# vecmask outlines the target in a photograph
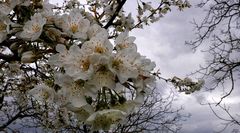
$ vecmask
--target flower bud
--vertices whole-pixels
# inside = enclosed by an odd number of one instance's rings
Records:
[[[15,51],[18,50],[19,46],[19,43],[17,42],[15,42],[10,45],[10,49],[11,51]]]
[[[61,31],[60,31],[57,29],[53,28],[49,28],[49,29],[45,31],[45,33],[50,40],[54,41],[58,41],[61,36]]]
[[[26,51],[28,52],[24,52],[22,55],[21,60],[22,63],[31,63],[35,61],[35,57],[36,57],[34,53],[31,51]]]

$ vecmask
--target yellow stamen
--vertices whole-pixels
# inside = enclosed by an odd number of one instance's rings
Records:
[[[102,47],[98,45],[99,46],[95,46],[95,48],[94,52],[99,53],[104,53],[106,50]]]
[[[85,61],[84,59],[81,63],[81,66],[80,66],[83,71],[87,71],[88,70],[90,65],[90,62],[87,58]]]
[[[113,59],[112,66],[113,68],[118,69],[119,69],[121,63],[122,65],[123,63],[123,61],[119,59],[115,59],[114,61]]]
[[[78,31],[78,25],[76,23],[72,23],[74,24],[71,24],[70,28],[73,33],[79,32]]]
[[[32,25],[32,29],[35,33],[40,32],[41,28],[38,24],[34,24],[36,25]]]
[[[45,100],[49,98],[50,96],[48,92],[42,92],[42,95]]]
[[[2,22],[0,22],[0,31],[6,30],[7,26],[7,25]]]
[[[118,45],[121,50],[129,47],[127,44],[121,44],[119,45]]]

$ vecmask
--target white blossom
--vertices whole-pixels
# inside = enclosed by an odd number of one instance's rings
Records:
[[[75,110],[72,110],[75,114],[78,120],[81,121],[85,122],[90,115],[94,113],[94,108],[90,105],[89,104],[82,106],[82,107]]]
[[[41,14],[45,17],[49,19],[49,17],[52,17],[53,13],[54,15],[53,9],[55,6],[54,5],[49,3],[49,0],[44,0],[42,5],[43,7],[41,11]]]
[[[149,77],[151,75],[150,72],[153,71],[153,70],[156,66],[155,62],[152,62],[149,58],[148,60],[145,56],[141,56],[135,60],[134,64],[138,70],[139,74],[142,76]]]
[[[89,27],[87,34],[89,39],[90,38],[91,39],[93,37],[99,37],[97,36],[101,37],[106,38],[108,37],[108,33],[106,29],[102,28],[97,24],[94,24],[90,26],[90,29]]]
[[[65,68],[67,74],[74,78],[74,80],[80,80],[78,79],[86,80],[90,78],[93,73],[93,67],[91,62],[90,59],[89,55],[84,53],[85,52],[78,47],[79,46],[74,45],[70,47],[68,56],[69,60],[64,64],[66,64],[64,68]]]
[[[115,74],[112,73],[108,67],[109,59],[111,57],[107,56],[102,56],[98,54],[93,54],[90,59],[93,65],[94,72],[90,78],[87,83],[93,85],[98,89],[101,89],[102,87],[106,87],[110,89],[114,89],[116,84],[115,77],[116,77]]]
[[[139,54],[128,49],[124,49],[126,50],[122,50],[114,55],[114,56],[111,60],[109,64],[109,67],[112,72],[117,75],[118,78],[121,83],[127,82],[126,81],[130,78],[136,78],[138,76],[138,72],[137,68],[133,65],[133,63],[136,57],[140,55]]]
[[[86,124],[90,124],[92,126],[92,130],[95,131],[102,130],[107,131],[112,127],[110,126],[114,126],[114,124],[118,124],[120,122],[124,120],[127,114],[125,112],[115,109],[106,109],[104,110],[98,111],[94,113],[86,120]]]
[[[5,1],[1,1],[0,6],[0,16],[6,16],[13,10],[15,6],[20,5],[29,6],[30,4],[30,0],[3,0]]]
[[[53,65],[51,66],[56,66],[63,67],[64,64],[62,64],[68,60],[67,58],[68,52],[68,51],[64,45],[60,44],[59,43],[56,47],[56,50],[58,53],[51,56],[48,60],[48,64]]]
[[[134,51],[132,52],[136,52],[137,51],[137,47],[135,43],[134,42],[136,38],[132,36],[129,36],[128,31],[124,31],[126,32],[123,32],[120,34],[119,35],[116,39],[115,41],[116,49],[119,51],[125,49],[130,49]]]
[[[95,37],[91,38],[91,40],[84,43],[81,48],[84,52],[84,53],[88,54],[92,54],[94,53],[98,54],[111,55],[113,48],[113,47],[109,40],[107,39],[109,38],[101,37]]]
[[[151,88],[155,88],[156,86],[156,80],[154,76],[149,76],[147,77],[140,75],[135,79],[133,79],[134,86],[139,90],[137,91],[142,91],[146,93],[147,94],[149,94],[151,90]]]
[[[51,56],[49,59],[49,64],[55,66],[64,67],[66,71],[67,74],[72,77],[75,81],[80,79],[85,80],[89,79],[93,72],[93,67],[90,61],[89,55],[85,54],[78,46],[74,45],[71,46],[69,50],[67,50],[65,46],[60,44],[59,43],[56,47],[56,49],[59,53],[56,54]]]
[[[43,28],[43,26],[44,26],[46,22],[46,18],[42,17],[43,16],[39,13],[35,13],[34,16],[31,17],[31,20],[27,21],[24,26],[23,28],[23,32],[20,33],[20,37],[27,40],[32,41],[33,41],[37,40],[40,36],[42,32]]]
[[[4,2],[0,3],[0,16],[4,15],[5,16],[6,16],[12,11],[15,6],[20,5],[29,6],[30,4],[30,0],[7,0]]]
[[[84,94],[84,89],[82,85],[75,82],[74,81],[70,76],[63,74],[57,73],[59,74],[55,74],[55,83],[62,87],[61,88],[61,89],[57,91],[57,100],[58,104],[59,104],[66,107],[70,110],[76,110],[87,104]]]
[[[55,91],[51,88],[44,84],[41,84],[36,86],[27,93],[41,103],[46,103],[44,102],[51,103],[52,103],[54,99],[55,95]]]
[[[122,15],[121,18],[121,22],[122,20],[121,24],[122,22],[121,26],[127,28],[125,29],[129,30],[134,27],[134,19],[132,17],[131,13],[129,13],[128,16],[127,16]]]
[[[118,95],[120,95],[124,96],[127,100],[124,102],[120,104],[118,104],[111,106],[111,108],[116,109],[118,109],[127,113],[128,114],[129,114],[133,112],[137,111],[144,101],[146,95],[150,95],[149,94],[146,90],[145,92],[146,89],[142,90],[142,89],[137,88],[138,87],[134,85],[136,88],[135,87],[134,93],[130,91],[126,88],[122,88],[123,90],[122,94],[121,92],[119,93],[118,91]],[[131,97],[130,99],[127,97]]]
[[[114,89],[116,84],[115,79],[115,75],[104,66],[101,67],[103,68],[100,68],[97,72],[96,71],[88,82],[90,84],[92,84],[96,86],[96,88],[101,89],[99,88],[106,87],[110,89]]]
[[[88,29],[90,26],[90,22],[86,19],[83,18],[80,12],[80,10],[76,9],[72,9],[69,15],[65,14],[60,21],[63,21],[59,24],[61,24],[61,28],[62,28],[65,33],[66,31],[66,33],[74,38],[85,39],[87,38],[87,33]]]

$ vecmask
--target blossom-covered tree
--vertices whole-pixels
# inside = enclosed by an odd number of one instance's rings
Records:
[[[155,63],[137,51],[137,44],[134,43],[135,37],[129,36],[129,32],[136,28],[141,28],[145,25],[156,22],[174,6],[178,7],[180,10],[191,5],[186,1],[176,0],[162,0],[155,3],[141,1],[137,1],[137,13],[135,17],[130,14],[126,14],[123,9],[126,0],[94,0],[80,1],[75,0],[65,1],[61,6],[53,5],[47,0],[7,0],[0,3],[0,74],[0,99],[1,121],[0,130],[7,131],[14,129],[23,124],[23,128],[38,127],[34,130],[59,131],[80,131],[84,132],[97,131],[134,131],[159,130],[154,123],[154,121],[164,115],[164,111],[171,112],[171,100],[164,103],[164,99],[151,96],[154,88],[156,88],[155,83],[157,77],[162,79],[158,72],[154,72]],[[181,80],[177,78],[164,80],[170,81],[181,90],[186,90],[187,86],[190,92],[197,90],[201,87],[202,82],[193,82],[188,79]],[[161,124],[172,132],[180,129],[167,126],[173,124],[181,118],[176,110],[177,115],[173,119],[165,117]],[[152,122],[148,128],[144,127],[147,122]],[[162,111],[155,108],[160,106],[164,107]],[[151,112],[140,111],[144,109]],[[14,122],[18,124],[13,128]],[[127,121],[128,125],[124,125]]]

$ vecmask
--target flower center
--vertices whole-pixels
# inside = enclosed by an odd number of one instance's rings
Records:
[[[36,25],[32,25],[32,29],[35,33],[40,32],[41,28],[38,24],[34,24]]]
[[[95,46],[95,48],[94,52],[99,53],[104,53],[106,50],[102,47],[98,45],[99,46]]]
[[[76,23],[72,23],[70,27],[71,31],[74,33],[76,33],[78,30],[78,25]]]
[[[103,65],[102,66],[101,65],[97,71],[103,73],[101,74],[108,72],[108,70],[107,66]]]
[[[124,43],[123,44],[119,44],[119,47],[121,50],[129,47],[130,46]]]
[[[112,66],[112,67],[118,70],[121,64],[123,64],[123,61],[119,59],[115,59],[114,61],[113,59]]]
[[[49,98],[50,96],[48,92],[42,92],[43,99],[45,99],[45,100]]]
[[[86,60],[82,60],[81,65],[82,66],[80,66],[83,71],[87,71],[88,70],[90,65],[90,62],[87,58]]]

